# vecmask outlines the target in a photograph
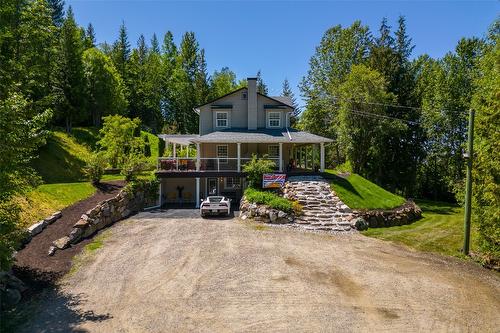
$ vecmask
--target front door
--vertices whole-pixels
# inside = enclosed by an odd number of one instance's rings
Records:
[[[207,196],[214,195],[218,195],[219,191],[218,190],[218,178],[208,178],[207,181]]]

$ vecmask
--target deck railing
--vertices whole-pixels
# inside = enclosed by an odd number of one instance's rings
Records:
[[[182,172],[188,172],[197,171],[197,158],[187,158],[159,157],[157,168],[159,171]],[[215,172],[222,171],[238,171],[238,158],[200,158],[200,162],[199,171]],[[251,158],[240,158],[240,169],[243,170],[243,166],[251,160]],[[275,164],[275,171],[279,171],[279,159],[275,158],[267,158],[268,160],[272,160]]]

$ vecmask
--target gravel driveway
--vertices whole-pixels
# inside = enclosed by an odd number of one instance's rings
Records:
[[[416,252],[356,234],[335,236],[263,226],[233,219],[200,219],[194,210],[142,213],[111,227],[103,247],[94,252],[72,276],[65,279],[60,292],[47,295],[38,313],[22,330],[29,332],[179,332],[192,331],[215,332],[251,332],[388,331],[411,332],[419,331],[492,332],[500,328],[500,276],[472,264],[449,258]]]

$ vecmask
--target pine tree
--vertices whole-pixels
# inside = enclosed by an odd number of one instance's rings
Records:
[[[119,30],[119,36],[113,45],[112,50],[112,59],[116,68],[123,79],[127,82],[127,74],[126,72],[127,68],[127,64],[129,60],[131,52],[130,47],[128,40],[128,36],[126,28],[123,22]]]
[[[269,94],[268,93],[268,89],[267,86],[264,82],[262,78],[261,72],[260,69],[257,73],[257,89],[258,93],[265,95]]]
[[[85,48],[87,49],[92,48],[96,46],[96,42],[95,33],[92,23],[89,23],[85,32]]]
[[[290,98],[294,110],[291,117],[290,122],[291,127],[293,127],[297,122],[298,115],[300,114],[299,107],[297,103],[296,98],[292,90],[291,89],[289,82],[287,78],[285,78],[285,79],[282,86],[282,96],[285,96]]]
[[[76,24],[71,6],[68,10],[66,19],[65,19],[61,28],[60,47],[60,55],[58,63],[59,68],[57,82],[58,101],[56,108],[56,114],[59,119],[64,120],[66,131],[71,132],[73,122],[85,117],[82,115],[84,96],[84,78],[82,57],[84,45],[84,41],[80,30]]]
[[[150,51],[153,53],[160,54],[160,51],[159,42],[155,33],[154,33],[152,38],[151,41],[151,47]]]
[[[53,22],[53,24],[57,27],[61,27],[64,21],[64,19],[65,11],[64,13],[65,1],[63,0],[46,0],[49,5],[51,9],[51,15]]]

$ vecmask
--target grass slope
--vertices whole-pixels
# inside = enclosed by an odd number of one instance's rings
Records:
[[[397,207],[404,203],[405,199],[386,190],[364,178],[356,174],[352,174],[344,178],[336,175],[333,170],[326,170],[330,175],[330,181],[332,189],[336,192],[340,199],[349,207],[355,209],[389,209]]]
[[[23,196],[16,198],[21,208],[21,226],[27,227],[35,222],[48,216],[54,212],[81,200],[91,196],[95,193],[95,188],[88,182],[81,182],[77,183],[44,184],[39,186]]]
[[[463,244],[463,209],[457,206],[445,203],[426,201],[417,201],[417,204],[422,208],[423,214],[422,219],[409,225],[391,227],[389,228],[379,228],[369,229],[363,232],[364,235],[390,241],[408,246],[417,250],[455,256],[462,257],[460,250]],[[478,247],[478,235],[474,225],[471,229],[471,251],[477,251]]]

